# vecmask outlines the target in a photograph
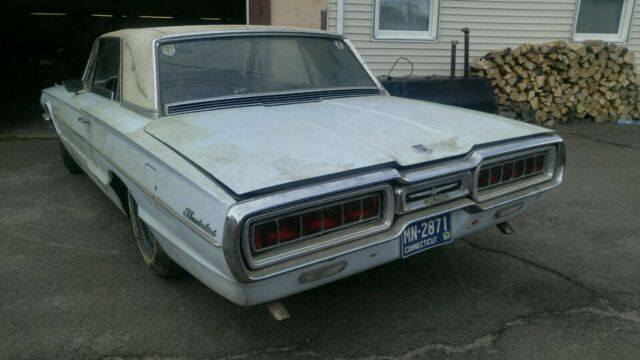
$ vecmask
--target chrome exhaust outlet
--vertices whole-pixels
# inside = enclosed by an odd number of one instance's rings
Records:
[[[496,226],[503,234],[508,235],[513,234],[514,232],[514,230],[510,224],[506,221],[503,222],[496,225]]]

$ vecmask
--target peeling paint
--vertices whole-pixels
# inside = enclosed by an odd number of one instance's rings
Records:
[[[146,126],[145,131],[172,147],[239,194],[350,170],[391,163],[408,166],[465,154],[475,145],[544,132],[548,130],[512,121],[508,122],[492,115],[470,112],[420,101],[408,101],[386,96],[371,96],[268,107],[255,106],[194,113],[160,119]],[[428,154],[418,153],[411,147],[420,143],[434,150]]]

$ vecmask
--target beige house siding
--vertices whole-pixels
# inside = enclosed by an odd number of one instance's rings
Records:
[[[326,9],[327,5],[327,0],[271,0],[271,25],[293,27],[297,27],[317,29],[321,29],[322,25],[322,11]]]
[[[374,0],[344,0],[343,34],[354,43],[368,65],[376,75],[386,74],[398,56],[408,57],[414,63],[414,75],[448,75],[450,70],[450,49],[452,40],[458,40],[458,74],[462,73],[463,35],[459,30],[467,25],[471,30],[471,39],[470,54],[472,58],[480,56],[491,50],[518,46],[524,43],[539,43],[557,40],[571,40],[578,0],[514,0],[510,1],[488,0],[440,0],[438,32],[436,41],[394,41],[373,39],[373,18]],[[636,0],[629,36],[628,45],[633,51],[640,52],[640,1]],[[328,6],[327,23],[328,31],[336,32],[337,16],[337,0],[329,0]],[[405,70],[410,68],[406,65],[399,65],[396,69]],[[400,75],[402,71],[398,71],[394,74]]]

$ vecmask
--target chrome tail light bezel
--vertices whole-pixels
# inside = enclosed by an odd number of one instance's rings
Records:
[[[352,227],[361,226],[370,222],[374,222],[380,220],[382,209],[382,196],[376,192],[353,197],[349,197],[338,201],[324,203],[315,207],[307,208],[306,207],[299,211],[289,212],[277,217],[269,217],[265,220],[257,221],[253,221],[249,229],[249,241],[252,253],[257,254],[272,250],[278,247],[286,246],[295,242],[309,240],[314,238],[328,235],[335,232],[343,231]],[[277,244],[264,247],[259,250],[256,246],[256,227],[273,222],[275,222],[277,228],[281,221],[292,217],[299,217],[298,222],[300,236],[295,239],[282,242],[279,240]],[[341,205],[341,210],[342,224],[328,229],[323,229],[317,232],[304,236],[302,216],[309,213]],[[363,218],[361,213],[360,220],[344,224],[344,205],[353,201],[360,201],[361,208],[361,212],[364,212],[363,205],[363,199],[377,197],[378,209],[376,215],[368,218]]]
[[[299,257],[309,253],[332,247],[359,238],[387,230],[392,225],[394,214],[394,200],[393,189],[390,185],[385,184],[369,187],[304,202],[266,211],[262,213],[249,216],[242,226],[241,235],[241,251],[247,266],[251,269],[259,269]],[[379,193],[380,199],[380,215],[378,219],[344,227],[328,233],[290,242],[258,252],[254,251],[251,239],[251,231],[255,225],[274,219],[286,217],[343,202]]]
[[[556,170],[557,152],[556,146],[548,146],[533,148],[525,151],[521,151],[484,159],[474,171],[473,180],[473,199],[477,202],[482,202],[515,192],[553,179]],[[504,183],[498,184],[485,189],[479,189],[478,185],[480,173],[484,168],[489,168],[500,163],[504,163],[538,155],[545,155],[543,166],[543,170],[534,175]]]

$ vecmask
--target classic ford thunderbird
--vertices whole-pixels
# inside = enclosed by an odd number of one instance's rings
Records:
[[[184,269],[231,302],[246,305],[268,302],[446,244],[490,226],[499,225],[522,213],[544,192],[562,183],[565,155],[563,140],[550,130],[488,114],[389,96],[345,37],[318,31],[245,26],[193,26],[122,30],[103,35],[95,43],[82,78],[43,90],[41,103],[60,140],[63,164],[73,173],[86,173],[130,219],[143,262],[161,276],[172,276]]]

